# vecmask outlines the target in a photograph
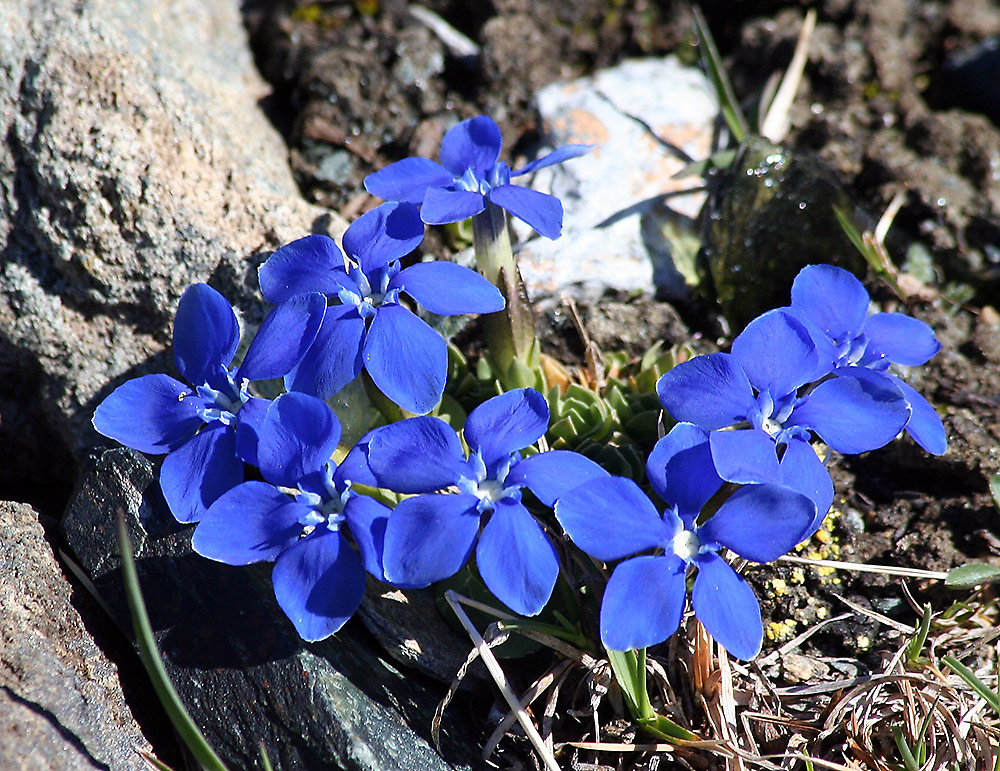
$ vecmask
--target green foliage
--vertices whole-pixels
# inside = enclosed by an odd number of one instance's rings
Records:
[[[950,588],[957,589],[969,589],[984,584],[1000,581],[1000,566],[983,563],[969,563],[949,571],[945,580],[945,585]]]
[[[139,584],[133,556],[133,551],[124,518],[118,517],[118,537],[121,555],[121,566],[129,608],[141,660],[149,676],[155,692],[179,736],[191,752],[200,767],[206,771],[227,771],[226,767],[207,742],[181,701],[168,676],[157,647]]]

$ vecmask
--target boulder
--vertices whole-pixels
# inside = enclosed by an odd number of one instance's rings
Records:
[[[303,644],[274,601],[267,565],[252,568],[232,567],[204,559],[190,550],[191,527],[177,524],[166,508],[148,460],[129,449],[106,450],[89,465],[63,522],[63,532],[81,566],[88,571],[116,621],[125,631],[130,629],[115,532],[115,516],[124,516],[129,526],[141,585],[167,672],[185,705],[215,750],[231,768],[259,768],[259,745],[263,745],[274,767],[288,771],[336,768],[348,771],[448,771],[472,766],[477,744],[458,708],[446,713],[439,755],[430,742],[431,717],[445,687],[416,673],[400,671],[358,621],[352,621],[334,636],[318,644]]]
[[[97,439],[89,424],[94,406],[127,377],[167,368],[171,321],[180,293],[192,282],[208,281],[242,307],[250,323],[263,316],[255,281],[256,253],[305,234],[327,214],[301,200],[287,164],[287,149],[258,104],[269,90],[254,68],[236,0],[9,0],[0,9],[0,137],[0,411],[0,437],[9,460],[0,471],[0,487],[27,498],[40,483],[51,485],[51,467],[64,465]]]
[[[24,503],[0,502],[0,537],[5,546],[0,552],[0,585],[4,586],[0,627],[0,768],[45,771],[52,769],[114,769],[124,771],[142,771],[148,767],[138,752],[152,750],[126,704],[115,666],[91,638],[76,607],[73,587],[68,583],[47,542],[37,512]]]

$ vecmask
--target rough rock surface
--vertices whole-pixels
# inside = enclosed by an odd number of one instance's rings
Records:
[[[192,282],[209,280],[254,318],[255,253],[307,232],[322,213],[301,201],[287,166],[287,150],[256,104],[268,91],[254,68],[235,0],[90,0],[13,0],[0,4],[0,170],[0,410],[0,438],[9,460],[0,473],[0,487],[12,498],[28,498],[27,489],[51,478],[48,467],[66,464],[78,448],[94,442],[88,419],[97,402],[123,379],[166,363],[148,361],[168,344],[172,312],[183,289]]]
[[[275,604],[266,565],[256,571],[215,563],[191,552],[190,527],[177,524],[162,499],[149,461],[129,449],[106,450],[89,468],[63,522],[64,535],[83,568],[88,571],[120,626],[130,624],[118,559],[114,517],[120,512],[129,524],[141,584],[166,670],[185,704],[213,747],[232,768],[257,768],[259,743],[263,743],[275,768],[286,770],[340,768],[349,771],[442,771],[469,766],[476,741],[465,734],[459,709],[447,714],[442,733],[442,758],[429,743],[430,721],[444,686],[397,670],[358,623],[350,623],[333,637],[318,644],[304,645]]]
[[[46,769],[114,769],[142,771],[147,766],[136,750],[150,750],[124,699],[116,669],[90,637],[72,601],[72,592],[46,540],[37,514],[30,506],[3,501],[0,505],[0,540],[5,545],[0,554],[0,676],[0,768],[30,771]]]
[[[594,144],[592,152],[537,173],[531,187],[560,197],[565,211],[562,237],[555,241],[539,237],[525,243],[518,253],[521,272],[532,295],[564,292],[597,299],[607,289],[631,292],[649,291],[653,287],[672,299],[686,296],[688,284],[696,283],[693,260],[699,243],[694,221],[705,199],[702,186],[698,177],[674,178],[691,162],[710,155],[717,103],[707,78],[699,69],[683,66],[675,56],[653,59],[631,60],[587,78],[549,85],[538,93],[537,103],[546,131],[546,141],[554,147],[573,143]],[[514,223],[522,237],[532,232]]]

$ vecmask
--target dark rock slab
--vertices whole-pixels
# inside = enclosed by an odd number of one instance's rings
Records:
[[[27,771],[61,769],[108,769],[138,771],[148,768],[137,751],[151,749],[136,723],[122,693],[117,670],[92,640],[72,602],[73,589],[56,561],[39,522],[38,514],[28,505],[0,501],[0,588],[0,768]]]
[[[429,743],[430,719],[444,686],[398,670],[359,623],[353,621],[334,637],[317,644],[302,644],[274,601],[266,565],[251,569],[226,566],[202,558],[190,551],[190,527],[176,524],[162,501],[150,462],[128,449],[107,450],[91,461],[63,522],[65,537],[122,628],[129,628],[115,536],[115,516],[124,515],[132,535],[142,587],[167,670],[185,704],[213,747],[234,768],[258,768],[258,744],[263,743],[275,767],[285,770],[342,768],[351,771],[444,771],[475,766],[477,743],[462,725],[445,721],[440,755]]]

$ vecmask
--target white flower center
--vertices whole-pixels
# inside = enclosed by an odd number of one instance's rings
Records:
[[[673,549],[676,555],[686,562],[691,562],[699,554],[701,547],[701,542],[697,535],[691,530],[682,529],[673,537]]]
[[[491,505],[495,505],[503,496],[505,488],[503,484],[496,480],[488,479],[479,483],[476,493],[477,497],[482,501],[487,502]]]

